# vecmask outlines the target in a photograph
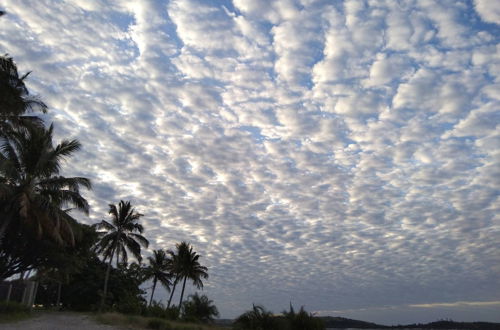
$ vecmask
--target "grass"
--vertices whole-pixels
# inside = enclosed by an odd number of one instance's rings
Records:
[[[145,317],[134,315],[126,315],[118,313],[105,313],[103,314],[97,314],[95,317],[98,322],[109,325],[115,325],[128,328],[129,329],[144,329],[167,330],[222,330],[222,328],[211,325],[198,324],[194,323],[188,323],[173,321],[169,321],[161,318]]]
[[[8,302],[2,301],[4,302],[0,302],[0,323],[6,323],[15,322],[27,319],[31,317],[32,315],[29,308],[16,302]]]

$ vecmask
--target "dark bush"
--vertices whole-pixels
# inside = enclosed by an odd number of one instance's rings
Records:
[[[165,308],[166,317],[169,321],[170,320],[174,321],[179,319],[179,312],[178,308],[174,305],[172,305],[172,306],[166,309]]]
[[[26,306],[16,302],[8,302],[2,301],[4,302],[0,302],[0,314],[5,314],[9,315],[10,314],[29,313],[30,309]]]
[[[149,329],[162,330],[171,330],[172,328],[167,322],[163,320],[158,318],[155,318],[148,321],[147,326]]]
[[[217,308],[213,303],[213,301],[208,299],[206,295],[199,296],[197,292],[193,295],[190,295],[188,300],[183,303],[182,310],[182,316],[184,320],[192,322],[202,322],[204,323],[213,322],[214,318],[219,316]]]
[[[153,301],[151,305],[150,306],[146,306],[143,308],[142,315],[147,317],[168,318],[168,313],[166,309],[162,303],[160,302]]]

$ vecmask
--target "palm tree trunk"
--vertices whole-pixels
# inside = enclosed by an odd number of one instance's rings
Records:
[[[101,299],[100,307],[99,308],[99,312],[102,312],[104,307],[107,291],[108,287],[108,283],[111,267],[111,265],[113,258],[114,253],[116,248],[117,242],[115,242],[114,245],[108,264],[106,272],[104,286],[103,293]]]
[[[184,276],[183,286],[182,288],[179,304],[179,312],[181,308],[181,305],[182,301],[185,288],[186,280],[187,280],[187,276]]]
[[[153,282],[153,286],[151,295],[149,303],[149,306],[151,306],[152,301],[153,297],[157,282],[157,278],[155,277]]]
[[[168,301],[167,308],[167,310],[170,306],[173,295],[175,291],[176,286],[178,281],[178,278],[176,278],[174,282],[174,284]]]

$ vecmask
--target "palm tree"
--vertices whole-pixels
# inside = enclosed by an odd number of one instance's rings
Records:
[[[171,250],[166,251],[170,255],[171,265],[171,269],[170,271],[174,279],[167,306],[167,309],[170,308],[171,303],[175,290],[180,278],[179,269],[179,262],[178,253],[175,252]],[[177,249],[178,251],[179,249],[179,244],[176,245]]]
[[[35,234],[38,239],[45,238],[50,238],[62,245],[74,245],[74,236],[69,222],[75,220],[70,216],[68,207],[76,209],[88,214],[89,210],[88,202],[80,195],[80,186],[91,190],[91,184],[88,179],[81,177],[73,177],[67,178],[59,175],[63,161],[81,148],[81,144],[76,140],[64,140],[54,148],[52,140],[53,125],[47,129],[31,126],[23,130],[12,131],[8,138],[2,139],[0,145],[0,211],[2,215],[0,226],[0,245],[6,232],[28,231]]]
[[[188,243],[182,242],[179,244],[177,244],[177,260],[174,260],[174,271],[177,275],[178,281],[183,280],[183,284],[179,304],[179,310],[182,305],[183,296],[187,279],[192,280],[193,284],[199,289],[203,289],[203,283],[201,279],[208,279],[207,267],[201,266],[198,260],[200,255],[193,251],[193,247]]]
[[[24,127],[30,124],[35,124],[39,127],[43,126],[43,121],[39,118],[35,116],[25,116],[26,113],[39,110],[45,113],[47,109],[47,105],[38,98],[31,95],[25,85],[25,80],[29,74],[29,72],[22,76],[19,76],[16,65],[11,57],[5,55],[0,57],[0,135],[6,137],[14,128]]]
[[[96,247],[96,252],[103,255],[103,260],[109,259],[105,279],[103,296],[101,302],[100,311],[103,308],[107,291],[110,270],[113,257],[116,253],[117,259],[117,266],[121,256],[123,263],[127,264],[128,258],[127,250],[132,253],[139,262],[142,260],[141,251],[141,245],[147,249],[149,243],[147,239],[141,235],[144,230],[143,226],[137,222],[143,215],[136,212],[129,201],[125,202],[121,200],[117,208],[115,204],[109,204],[109,213],[112,218],[111,223],[105,220],[103,220],[95,226],[99,229],[104,229],[100,233],[101,237]]]
[[[168,292],[170,292],[171,281],[172,275],[170,271],[172,263],[171,262],[164,250],[153,250],[153,257],[148,257],[149,265],[145,270],[145,276],[144,280],[153,279],[153,285],[150,299],[149,304],[151,306],[157,282],[159,281],[165,287]]]

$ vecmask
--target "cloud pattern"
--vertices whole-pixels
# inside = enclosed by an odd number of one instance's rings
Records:
[[[107,204],[130,198],[142,214],[153,248],[170,248],[181,239],[192,242],[212,274],[205,290],[220,308],[223,317],[234,317],[256,302],[278,312],[290,302],[317,311],[353,311],[349,317],[380,316],[376,321],[390,321],[381,306],[401,306],[400,320],[415,321],[415,306],[471,301],[499,301],[500,181],[500,63],[499,56],[500,14],[493,1],[367,0],[324,1],[320,0],[232,1],[173,0],[169,1],[50,1],[7,0],[3,6],[8,14],[0,19],[0,50],[13,56],[22,72],[33,70],[28,86],[51,106],[47,119],[54,120],[59,137],[77,137],[85,147],[66,169],[69,174],[91,177],[96,189],[87,195],[92,207],[91,217],[80,219],[90,224],[106,216]],[[469,316],[500,321],[487,303],[488,310]]]

